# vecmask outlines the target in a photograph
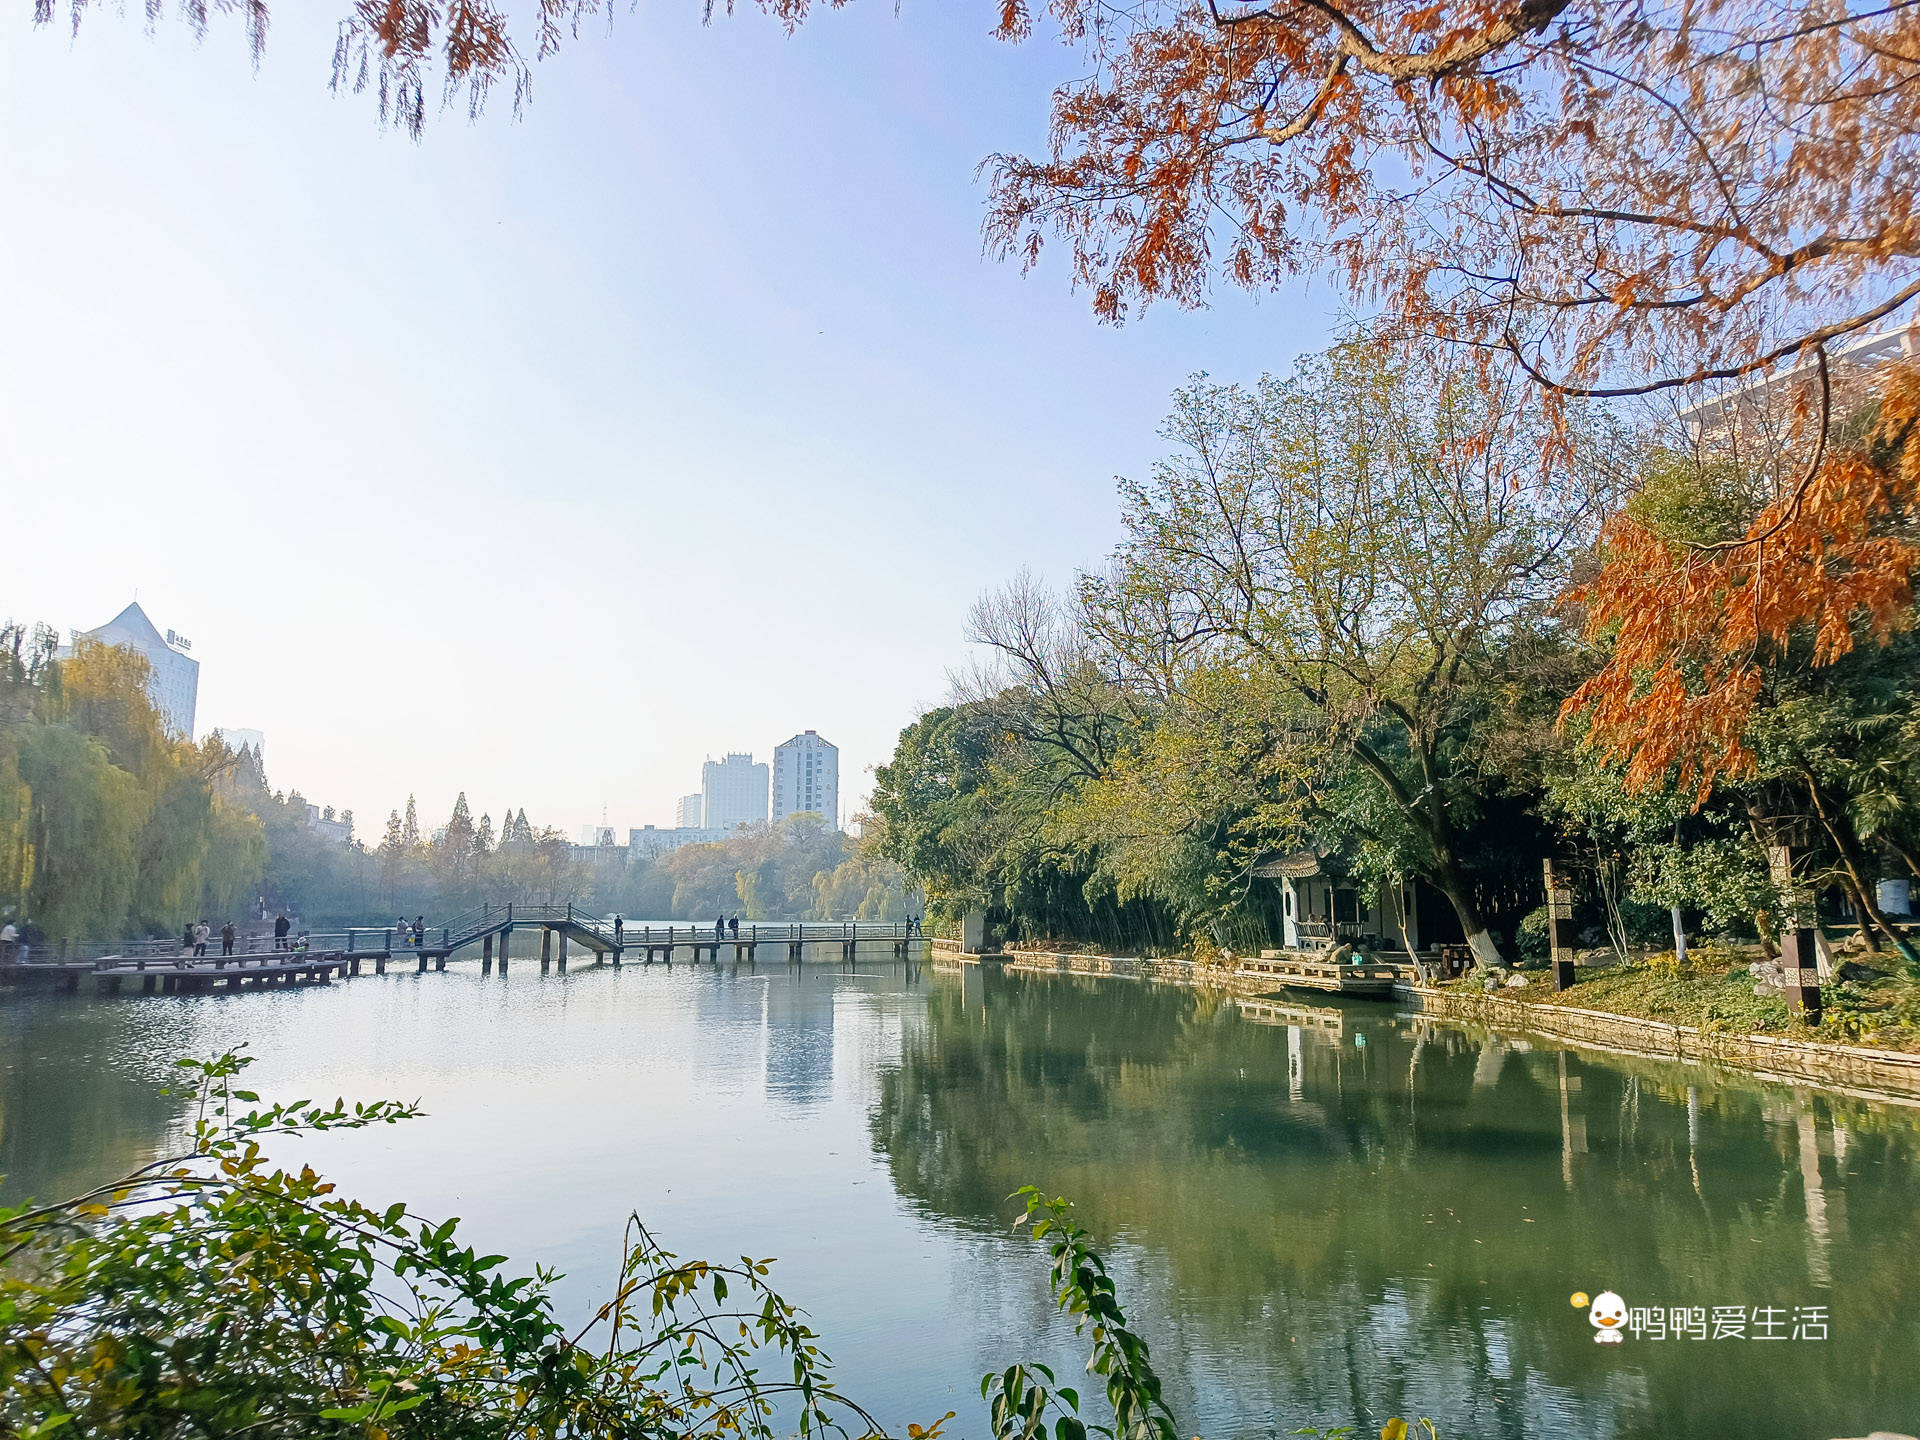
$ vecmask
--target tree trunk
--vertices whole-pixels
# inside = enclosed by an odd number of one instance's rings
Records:
[[[1920,880],[1920,857],[1909,847],[1893,836],[1884,834],[1877,837],[1905,863],[1915,880]]]
[[[1459,919],[1476,966],[1486,968],[1502,965],[1503,960],[1467,883],[1449,849],[1437,848],[1433,882],[1450,903]]]
[[[1823,795],[1817,782],[1809,775],[1808,787],[1817,815],[1836,847],[1846,871],[1853,883],[1863,915],[1863,933],[1868,918],[1888,937],[1909,963],[1920,965],[1920,952],[1901,929],[1897,928],[1881,910],[1871,887],[1865,879],[1858,841],[1846,816]]]
[[[1842,884],[1860,918],[1860,933],[1868,953],[1879,954],[1880,947],[1875,931],[1877,927],[1871,922],[1858,882],[1851,871],[1843,868],[1841,875]]]

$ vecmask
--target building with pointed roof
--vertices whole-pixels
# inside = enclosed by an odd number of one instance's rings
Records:
[[[193,739],[197,700],[198,662],[185,653],[190,643],[168,630],[163,636],[136,600],[105,625],[76,635],[75,640],[85,639],[133,650],[147,659],[151,672],[148,687],[149,696],[170,731],[180,738]]]

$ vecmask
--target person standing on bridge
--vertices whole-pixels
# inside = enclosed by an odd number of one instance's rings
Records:
[[[0,963],[10,960],[18,939],[18,931],[10,919],[0,925]]]
[[[613,922],[613,936],[616,949],[623,944],[623,918],[619,915],[615,915]]]
[[[233,922],[229,920],[223,926],[220,933],[221,937],[222,949],[221,953],[223,957],[231,957],[235,954],[236,928]]]
[[[740,922],[737,913],[729,920],[729,928],[731,936],[734,940],[738,939],[739,926]]]
[[[723,939],[725,936],[725,915],[716,917],[715,932],[716,941]]]
[[[203,920],[195,925],[193,929],[193,936],[194,942],[193,953],[196,958],[205,956],[209,939],[211,935],[211,927]]]
[[[287,946],[287,937],[291,927],[291,923],[283,913],[277,916],[273,923],[274,946],[275,950],[285,950]]]
[[[417,915],[413,923],[413,942],[416,949],[424,946],[425,938],[424,916]]]

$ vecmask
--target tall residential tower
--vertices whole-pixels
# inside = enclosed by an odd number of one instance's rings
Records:
[[[751,754],[728,753],[723,762],[706,761],[702,768],[702,816],[705,829],[730,831],[743,822],[765,824],[768,818],[769,770],[767,764],[754,764]]]
[[[772,786],[772,818],[776,822],[790,814],[811,812],[821,814],[831,827],[838,827],[838,748],[810,729],[775,747]]]

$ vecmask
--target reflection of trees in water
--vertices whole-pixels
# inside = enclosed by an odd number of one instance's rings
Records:
[[[35,996],[7,992],[0,1015],[0,1200],[65,1197],[101,1180],[125,1174],[156,1155],[181,1116],[181,1101],[161,1093],[172,1054],[129,1053],[124,1007],[61,996]]]
[[[1784,1434],[1920,1412],[1912,1283],[1920,1252],[1911,1212],[1917,1148],[1914,1116],[1891,1108],[1663,1062],[1595,1061],[1500,1035],[1350,1009],[1330,1027],[1249,1024],[1232,1001],[1164,987],[1057,977],[972,976],[934,986],[924,1025],[907,1029],[899,1067],[884,1076],[873,1130],[899,1190],[936,1213],[986,1226],[1010,1213],[1004,1197],[1024,1182],[1069,1195],[1136,1285],[1140,1318],[1201,1426],[1223,1434],[1293,1421],[1372,1423],[1397,1410],[1444,1414],[1456,1434],[1720,1434],[1766,1413]],[[1607,1287],[1640,1304],[1829,1304],[1834,1340],[1820,1343],[1640,1342],[1624,1358],[1597,1352],[1568,1293]]]

